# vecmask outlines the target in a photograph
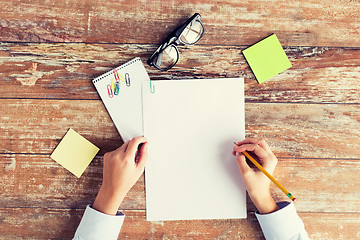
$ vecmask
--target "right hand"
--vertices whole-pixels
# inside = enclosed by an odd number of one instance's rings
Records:
[[[251,156],[256,156],[255,159],[272,175],[276,167],[278,161],[276,157],[267,143],[264,139],[254,138],[248,138],[236,144],[239,146],[235,146],[233,154],[236,156],[236,160],[245,186],[252,201],[255,205],[260,213],[264,214],[273,212],[279,209],[277,206],[270,193],[270,179],[256,167],[250,167],[246,161],[246,157],[241,152],[246,151],[253,155]]]

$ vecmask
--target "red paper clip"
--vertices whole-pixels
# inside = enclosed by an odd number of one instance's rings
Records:
[[[116,82],[120,82],[120,78],[118,73],[116,69],[114,69],[114,72],[113,70]]]
[[[112,88],[110,84],[108,84],[107,87],[108,94],[110,98],[114,98],[112,97],[114,96]]]

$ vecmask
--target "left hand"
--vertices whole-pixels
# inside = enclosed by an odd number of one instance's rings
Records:
[[[143,173],[148,154],[148,146],[147,139],[143,137],[138,137],[124,143],[121,147],[111,152],[109,152],[104,155],[103,172],[103,182],[98,194],[93,205],[93,208],[101,212],[112,215],[116,214],[119,207],[128,192],[137,181]],[[138,152],[138,146],[143,143],[139,153]]]

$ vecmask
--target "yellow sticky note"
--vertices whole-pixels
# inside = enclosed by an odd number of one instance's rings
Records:
[[[243,55],[249,64],[258,82],[262,83],[270,78],[291,67],[292,66],[283,49],[276,35],[272,33],[272,35],[255,44],[248,48],[243,51]]]
[[[100,149],[72,129],[70,128],[64,137],[58,145],[53,152],[50,157],[72,173],[79,178],[85,170],[92,160],[95,157],[99,150]]]

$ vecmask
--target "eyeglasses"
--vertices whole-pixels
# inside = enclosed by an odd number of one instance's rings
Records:
[[[205,30],[202,22],[201,21],[201,17],[199,13],[196,13],[183,24],[172,32],[162,44],[156,49],[147,62],[151,66],[153,66],[162,71],[165,71],[171,68],[178,62],[179,58],[179,52],[177,46],[180,43],[187,45],[192,45],[197,43],[201,39],[203,35]]]

